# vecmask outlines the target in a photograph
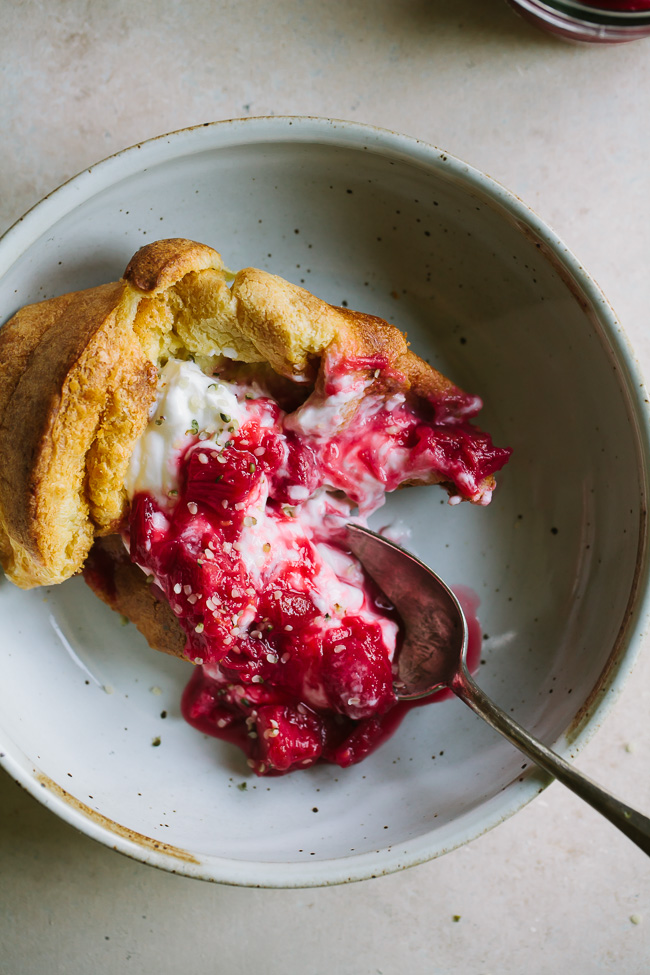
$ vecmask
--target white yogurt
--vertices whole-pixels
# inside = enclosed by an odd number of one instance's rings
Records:
[[[207,375],[194,362],[170,359],[160,372],[157,399],[147,427],[135,446],[125,479],[125,487],[130,498],[140,492],[150,493],[163,506],[169,505],[170,494],[178,489],[178,458],[198,432],[207,434],[213,446],[221,440],[227,439],[228,427],[243,422],[246,408],[239,402],[232,386]]]

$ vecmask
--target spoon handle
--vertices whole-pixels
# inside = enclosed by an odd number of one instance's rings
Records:
[[[450,686],[454,693],[468,706],[541,768],[556,778],[605,817],[646,853],[650,856],[650,819],[620,801],[535,738],[493,702],[474,681],[465,669],[458,674]]]

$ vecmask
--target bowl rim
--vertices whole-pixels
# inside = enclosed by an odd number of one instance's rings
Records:
[[[60,218],[116,182],[174,158],[250,144],[321,144],[368,151],[389,158],[418,164],[427,171],[441,173],[483,193],[534,242],[579,301],[591,307],[593,326],[619,369],[621,389],[628,393],[628,409],[636,440],[641,508],[636,565],[624,618],[607,661],[590,695],[566,730],[552,746],[563,757],[574,758],[596,732],[619,695],[637,657],[642,633],[650,618],[649,557],[646,508],[650,487],[650,409],[638,361],[608,300],[568,247],[527,204],[497,181],[449,153],[419,139],[367,124],[312,116],[255,116],[202,123],[159,135],[126,148],[85,169],[53,190],[21,216],[0,238],[0,276],[4,276],[32,244]],[[208,857],[201,861],[191,854],[135,833],[91,810],[41,773],[12,741],[0,742],[0,764],[23,788],[66,822],[105,845],[139,861],[182,875],[237,886],[284,888],[325,886],[380,876],[433,859],[482,835],[520,810],[554,780],[535,768],[508,786],[509,800],[503,803],[503,792],[481,806],[481,823],[478,828],[471,813],[460,818],[453,842],[442,849],[426,834],[395,849],[306,862],[284,863]]]

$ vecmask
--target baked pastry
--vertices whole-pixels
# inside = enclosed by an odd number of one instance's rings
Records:
[[[243,745],[257,774],[280,773],[326,758],[344,766],[364,756],[381,736],[382,720],[394,703],[391,664],[398,624],[342,542],[341,529],[356,506],[362,518],[382,503],[385,491],[413,483],[442,483],[453,502],[489,503],[497,471],[510,455],[469,422],[482,405],[410,351],[400,330],[376,317],[329,305],[289,282],[250,267],[232,276],[212,247],[176,238],[149,244],[132,258],[121,281],[22,308],[0,331],[0,559],[9,578],[21,587],[57,583],[82,570],[97,595],[137,624],[152,646],[199,664],[185,699],[186,717],[200,728]]]

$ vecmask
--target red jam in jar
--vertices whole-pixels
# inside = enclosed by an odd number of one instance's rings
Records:
[[[650,36],[650,0],[506,0],[523,18],[561,38],[580,42],[601,43],[618,43]]]

